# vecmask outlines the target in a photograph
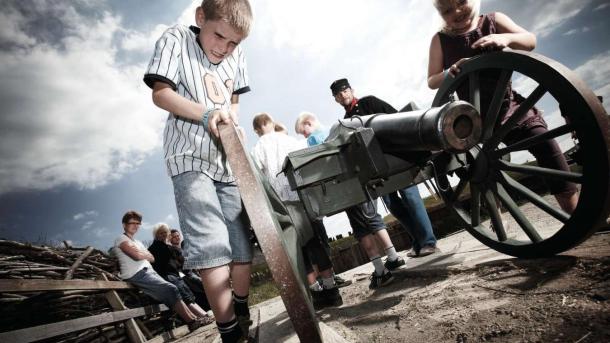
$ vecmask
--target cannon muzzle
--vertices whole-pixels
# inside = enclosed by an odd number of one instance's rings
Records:
[[[375,114],[367,116],[357,117],[342,120],[332,128],[330,138],[336,136],[344,128],[355,129],[361,127],[371,128],[375,132],[375,137],[379,142],[383,153],[399,154],[405,151],[432,151],[443,150],[455,153],[466,151],[479,142],[482,124],[478,111],[469,103],[462,101],[453,101],[439,107],[435,107],[427,110],[421,110],[391,114]]]

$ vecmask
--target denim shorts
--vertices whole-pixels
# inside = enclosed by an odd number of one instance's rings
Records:
[[[374,234],[378,231],[385,229],[387,229],[381,217],[377,212],[376,205],[372,201],[368,201],[349,208],[345,211],[353,231],[354,237],[358,240],[369,234]]]
[[[132,283],[146,294],[159,302],[164,304],[172,309],[174,306],[181,298],[178,288],[169,282],[165,280],[151,268],[145,267],[132,276],[131,278],[125,279],[125,281]]]
[[[183,253],[185,258],[183,269],[206,269],[220,266],[235,262],[247,263],[252,261],[252,245],[249,238],[249,221],[241,200],[237,185],[233,182],[227,183],[215,181],[203,173],[190,171],[172,177],[176,204],[180,226],[184,239]]]

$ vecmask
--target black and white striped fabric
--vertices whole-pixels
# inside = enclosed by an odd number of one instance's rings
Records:
[[[217,108],[229,111],[231,103],[231,95],[244,93],[250,91],[244,53],[240,46],[236,47],[232,54],[215,66],[208,60],[198,42],[197,36],[200,28],[177,25],[166,30],[156,44],[155,51],[144,76],[144,81],[151,89],[156,81],[168,83],[180,95],[189,100],[204,104],[205,109]],[[219,140],[209,133],[200,121],[189,120],[170,113],[167,120],[164,132],[164,151],[167,170],[170,177],[189,171],[203,172],[216,181],[227,182],[234,180]]]

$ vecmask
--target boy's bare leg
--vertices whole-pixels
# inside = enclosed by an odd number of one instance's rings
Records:
[[[230,321],[234,318],[233,301],[230,280],[230,272],[227,265],[199,270],[207,297],[217,322],[225,323]]]
[[[231,270],[231,278],[233,282],[233,291],[236,295],[241,296],[245,296],[249,294],[250,283],[251,267],[251,263],[237,263],[233,262]]]
[[[375,236],[379,241],[382,245],[384,249],[386,249],[393,246],[393,244],[388,233],[386,229],[384,229],[375,232]]]
[[[372,234],[368,234],[360,239],[360,243],[365,251],[367,255],[369,258],[380,255],[378,247],[376,243],[375,238]]]

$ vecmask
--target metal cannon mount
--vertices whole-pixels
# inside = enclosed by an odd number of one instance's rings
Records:
[[[285,164],[285,171],[291,185],[299,193],[301,204],[283,204],[253,165],[233,124],[220,127],[221,140],[237,182],[252,225],[299,339],[303,342],[323,342],[303,278],[300,248],[311,235],[308,220],[340,212],[351,206],[387,193],[432,179],[445,204],[463,222],[463,227],[482,243],[505,254],[526,258],[557,254],[577,245],[607,223],[610,212],[610,128],[608,116],[599,99],[574,73],[556,61],[531,52],[505,51],[482,55],[465,62],[456,78],[447,78],[437,93],[429,110],[373,115],[342,120],[335,124],[326,143],[290,154]],[[523,157],[528,148],[550,138],[565,143],[570,137],[579,143],[582,154],[569,172],[540,167],[530,154],[527,163]],[[573,213],[565,213],[551,196],[546,196],[533,186],[542,182],[525,182],[530,178],[569,180],[579,186],[579,200]],[[533,106],[545,109],[549,132],[505,146],[501,142]],[[499,124],[498,115],[506,89],[511,84],[526,97],[508,121]],[[488,105],[481,114],[481,78],[490,72],[498,76]],[[467,97],[451,102],[452,94],[460,87],[469,89]],[[546,219],[537,223],[527,219],[533,211]],[[512,225],[506,228],[501,215],[503,211]],[[522,209],[522,203],[528,203],[528,211]]]

